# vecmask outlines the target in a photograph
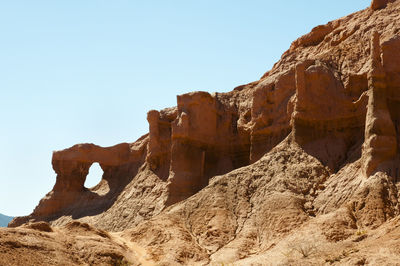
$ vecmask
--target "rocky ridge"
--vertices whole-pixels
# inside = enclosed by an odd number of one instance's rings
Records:
[[[54,152],[52,162],[57,178],[54,188],[42,200],[30,216],[15,218],[9,225],[28,227],[42,221],[57,232],[75,220],[89,224],[98,230],[117,232],[119,240],[105,243],[113,248],[117,241],[125,241],[127,247],[118,249],[121,259],[140,264],[137,248],[142,250],[147,263],[182,264],[234,263],[240,265],[278,263],[300,264],[343,263],[360,265],[394,262],[400,260],[398,233],[399,198],[400,50],[400,1],[374,0],[369,8],[317,27],[295,41],[274,66],[257,81],[238,87],[227,93],[195,92],[177,96],[177,107],[148,112],[149,133],[135,142],[104,148],[91,144],[79,144],[65,150]],[[90,165],[97,161],[104,171],[103,180],[90,190],[83,185]],[[17,234],[19,227],[0,234]],[[378,247],[379,243],[386,243],[384,247]]]

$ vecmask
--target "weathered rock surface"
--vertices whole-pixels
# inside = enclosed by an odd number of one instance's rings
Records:
[[[386,7],[388,3],[395,1],[393,0],[373,0],[371,3],[371,8],[372,10],[376,10],[381,9]]]
[[[142,249],[129,242],[120,237],[120,233],[109,233],[105,231],[97,229],[85,223],[75,222],[71,222],[62,227],[52,228],[48,223],[41,222],[27,224],[18,228],[0,229],[0,264],[3,265],[153,265],[154,262],[146,259],[146,255]]]
[[[104,148],[91,144],[80,144],[53,154],[53,167],[57,174],[56,184],[30,216],[15,218],[9,225],[20,228],[0,230],[0,239],[23,233],[38,239],[48,236],[55,253],[66,248],[56,239],[64,239],[60,232],[70,229],[71,237],[83,234],[81,230],[71,230],[71,220],[78,220],[77,227],[90,227],[90,232],[123,231],[100,241],[105,249],[111,248],[132,263],[188,264],[234,263],[241,265],[289,264],[294,265],[348,264],[353,265],[398,263],[400,259],[399,217],[400,65],[400,1],[374,0],[369,8],[315,28],[294,42],[272,69],[255,82],[240,86],[227,93],[195,92],[177,96],[177,107],[148,112],[149,133],[133,143]],[[90,164],[99,162],[104,172],[102,181],[93,188],[85,188],[84,183]],[[70,263],[98,263],[98,255]],[[76,247],[87,244],[93,240],[82,239],[71,245]],[[16,252],[9,248],[2,253],[15,257]]]

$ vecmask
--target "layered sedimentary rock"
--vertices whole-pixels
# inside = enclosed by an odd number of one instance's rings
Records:
[[[60,151],[53,152],[52,164],[53,168],[57,175],[57,179],[52,191],[47,194],[40,202],[31,215],[27,217],[18,217],[12,222],[19,224],[26,222],[33,218],[46,220],[66,215],[71,215],[74,217],[80,217],[100,213],[105,209],[109,208],[115,199],[136,174],[140,166],[144,163],[148,141],[148,137],[144,136],[135,143],[131,144],[125,143],[119,144],[111,147],[105,148],[92,144],[77,144],[70,148]],[[99,163],[104,173],[102,179],[98,185],[90,189],[83,186],[90,167],[93,163]]]
[[[189,197],[208,185],[210,178],[255,162],[289,135],[308,153],[314,156],[334,174],[348,161],[358,159],[354,152],[360,149],[363,140],[362,157],[364,174],[369,177],[382,163],[388,173],[397,176],[396,166],[398,135],[398,106],[399,68],[396,60],[399,43],[397,34],[387,34],[387,26],[393,32],[397,32],[397,25],[381,23],[372,28],[376,14],[367,10],[315,28],[308,34],[295,41],[277,64],[258,81],[238,87],[228,93],[195,92],[177,96],[177,107],[157,111],[153,110],[148,112],[149,134],[132,144],[120,144],[106,149],[90,144],[81,144],[53,154],[53,167],[57,174],[57,180],[53,190],[43,199],[29,219],[35,219],[61,215],[69,209],[75,214],[75,204],[84,197],[85,206],[92,206],[100,211],[109,209],[109,198],[115,197],[129,184],[134,184],[136,175],[148,170],[157,181],[156,187],[165,187],[166,191],[158,201],[158,206],[167,206]],[[98,162],[104,171],[103,179],[93,191],[83,187],[89,167],[93,162]],[[377,12],[388,5],[394,9],[398,6],[388,1],[373,1],[370,8]],[[390,38],[381,44],[378,35],[380,30],[383,38]],[[25,219],[15,219],[13,225],[19,224]]]
[[[299,259],[306,264],[336,263],[361,264],[365,263],[380,264],[398,259],[399,238],[392,229],[399,224],[399,214],[400,68],[400,1],[385,1],[373,0],[370,8],[314,28],[310,33],[295,40],[277,63],[257,81],[237,87],[229,93],[194,92],[177,96],[177,107],[148,111],[149,133],[132,144],[125,143],[104,149],[92,144],[80,144],[53,154],[53,167],[57,174],[56,185],[29,217],[15,218],[11,226],[43,220],[54,226],[64,225],[74,218],[111,231],[123,231],[120,236],[134,254],[140,246],[148,259],[154,263],[177,264],[237,263],[247,265],[271,260],[289,264]],[[83,186],[89,167],[97,161],[104,171],[103,179],[96,187],[88,189]],[[388,243],[384,253],[377,248],[378,243]]]
[[[388,104],[388,100],[389,100],[387,91],[394,88],[388,87],[386,83],[386,73],[383,67],[381,59],[381,47],[378,32],[374,32],[371,41],[371,68],[368,74],[368,95],[369,99],[367,109],[365,132],[365,140],[363,149],[364,165],[364,170],[366,175],[369,176],[383,163],[391,161],[396,156],[397,150],[396,130],[389,111]],[[397,176],[397,173],[391,173],[396,176]]]
[[[318,158],[321,162],[329,167],[332,171],[336,171],[346,159],[346,153],[362,136],[362,130],[364,125],[365,113],[363,104],[358,102],[353,103],[352,96],[347,94],[344,86],[338,77],[338,73],[324,62],[316,60],[307,60],[296,65],[296,99],[292,119],[292,133],[295,140],[309,153]]]
[[[149,153],[147,160],[150,164],[152,169],[158,173],[162,179],[168,178],[170,193],[168,204],[176,202],[193,194],[208,184],[208,179],[213,176],[224,173],[249,163],[250,149],[249,133],[240,129],[237,122],[239,115],[236,101],[217,94],[211,95],[206,92],[196,92],[177,96],[178,105],[169,119],[165,119],[167,110],[159,112],[151,111],[147,114],[150,125],[150,134]]]

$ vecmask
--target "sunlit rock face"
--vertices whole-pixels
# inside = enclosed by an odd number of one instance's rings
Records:
[[[373,10],[378,10],[384,8],[388,5],[388,3],[394,2],[396,0],[372,0],[370,8]]]
[[[177,96],[177,107],[148,111],[149,133],[132,143],[124,143],[105,148],[90,144],[79,144],[65,150],[54,152],[52,162],[57,177],[53,190],[44,197],[30,216],[15,218],[10,225],[15,226],[45,220],[53,226],[65,225],[72,220],[79,220],[110,231],[123,231],[119,237],[141,246],[155,263],[201,264],[240,261],[245,266],[271,257],[285,264],[290,252],[284,250],[292,240],[298,238],[313,242],[311,235],[317,239],[321,249],[339,254],[349,254],[345,259],[340,257],[341,263],[360,264],[364,258],[375,256],[371,263],[379,264],[388,259],[372,248],[371,240],[362,232],[367,231],[379,238],[383,235],[395,239],[389,232],[398,225],[399,218],[400,73],[400,1],[373,1],[369,8],[314,28],[311,32],[295,40],[277,63],[257,81],[237,87],[228,93],[193,92]],[[105,173],[98,185],[90,189],[83,187],[90,165],[98,162]],[[303,264],[318,265],[334,259],[322,252]],[[398,251],[398,236],[394,242],[383,240]],[[357,255],[347,252],[350,246],[356,250]],[[383,254],[395,254],[389,248]]]

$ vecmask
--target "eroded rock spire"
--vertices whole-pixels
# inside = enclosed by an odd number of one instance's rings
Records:
[[[365,141],[363,147],[363,167],[364,173],[368,176],[374,173],[383,162],[390,160],[395,157],[397,150],[396,132],[387,105],[387,97],[385,77],[385,72],[383,68],[381,57],[380,35],[376,31],[372,33],[371,44],[371,56],[370,60],[371,68],[368,74],[368,79],[369,99],[367,107],[367,111],[365,129]]]

